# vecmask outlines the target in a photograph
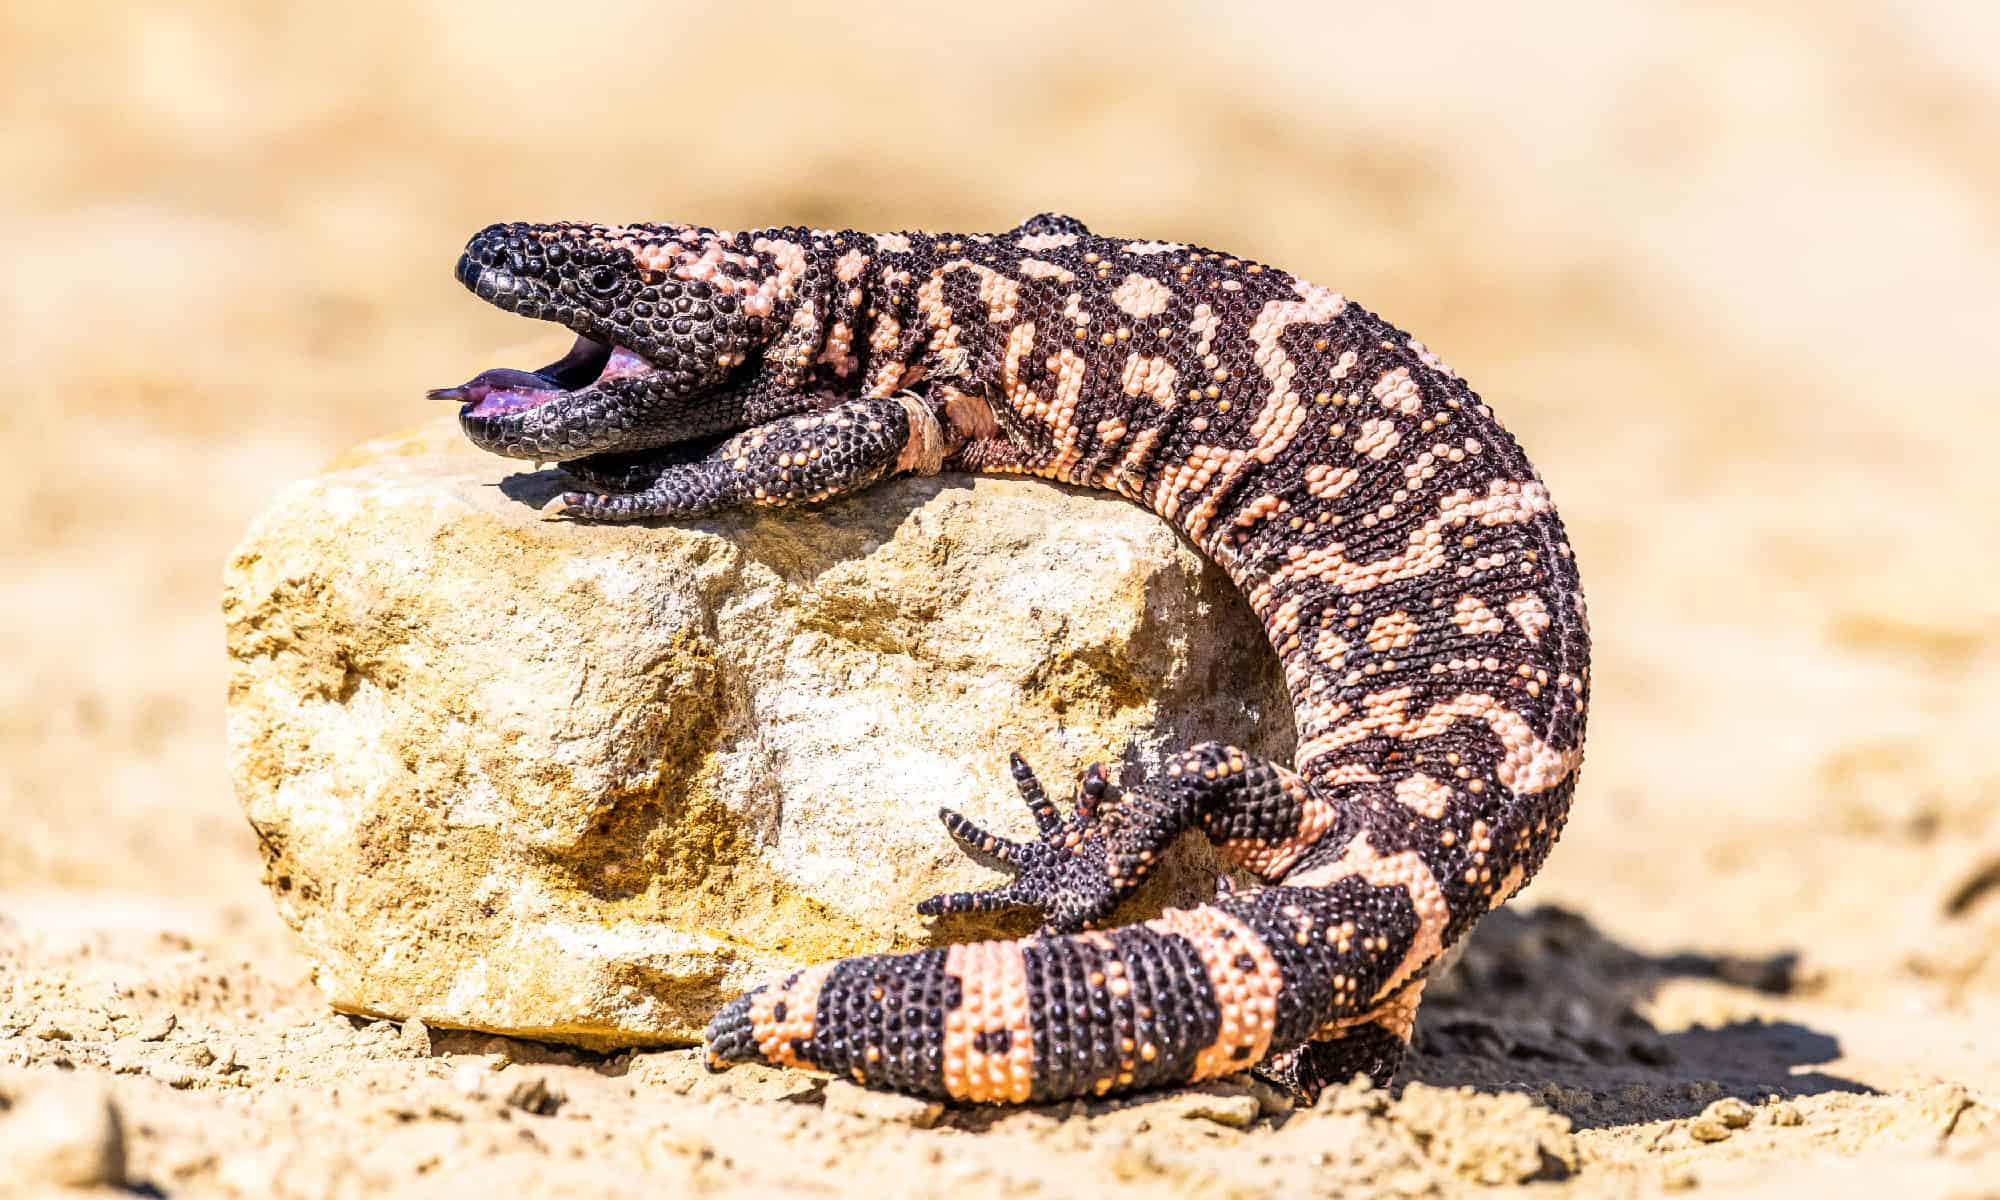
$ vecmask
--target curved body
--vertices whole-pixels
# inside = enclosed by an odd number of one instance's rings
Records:
[[[473,239],[459,276],[483,298],[578,330],[578,351],[541,372],[490,371],[443,396],[461,402],[467,434],[498,453],[561,459],[586,488],[564,499],[579,519],[673,518],[732,505],[822,501],[899,471],[1018,472],[1119,493],[1170,521],[1241,588],[1283,662],[1301,743],[1290,765],[1213,743],[1190,748],[1156,778],[1112,800],[1094,768],[1065,816],[1016,760],[1037,834],[1009,841],[945,814],[948,832],[1014,867],[1015,879],[989,892],[934,898],[930,913],[1024,904],[1048,922],[1035,937],[825,963],[739,998],[709,1028],[711,1061],[766,1060],[951,1100],[1018,1102],[1159,1086],[1254,1068],[1307,1095],[1361,1071],[1386,1081],[1402,1058],[1426,975],[1444,950],[1533,876],[1561,831],[1581,761],[1589,682],[1587,621],[1572,552],[1536,471],[1480,398],[1421,344],[1335,292],[1265,266],[1192,246],[1096,236],[1072,219],[1044,214],[1003,235],[871,234],[793,229],[734,234],[686,226],[496,226]],[[1114,909],[1178,836],[1194,829],[1261,885],[1141,924],[1105,929]]]

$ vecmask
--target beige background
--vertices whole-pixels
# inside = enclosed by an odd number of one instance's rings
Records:
[[[552,358],[565,339],[477,304],[450,276],[462,239],[489,220],[575,218],[992,230],[1053,207],[1109,232],[1207,242],[1336,286],[1416,334],[1472,380],[1536,457],[1573,533],[1590,599],[1598,652],[1589,757],[1571,831],[1528,898],[1576,908],[1608,936],[1640,950],[1798,954],[1817,1003],[1973,1026],[2000,1013],[2000,898],[1949,894],[2000,860],[2000,606],[1993,349],[2000,309],[2000,7],[1973,3],[1374,5],[890,6],[361,4],[335,7],[200,2],[153,6],[9,0],[0,13],[0,433],[11,460],[0,484],[0,906],[38,930],[160,923],[295,973],[224,777],[219,569],[246,522],[277,490],[357,440],[433,416],[421,393],[486,367]],[[1990,1042],[1962,1070],[1998,1075]]]

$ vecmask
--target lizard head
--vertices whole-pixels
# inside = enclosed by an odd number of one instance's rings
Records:
[[[492,368],[455,387],[433,390],[430,396],[461,403],[460,424],[473,443],[495,453],[522,458],[568,458],[608,451],[637,450],[732,430],[723,406],[702,404],[758,359],[788,313],[805,258],[797,243],[684,225],[513,224],[493,224],[472,237],[457,265],[457,278],[477,296],[507,311],[565,326],[578,335],[567,355],[535,371]]]

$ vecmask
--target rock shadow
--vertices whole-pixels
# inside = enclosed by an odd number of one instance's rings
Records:
[[[629,523],[640,528],[686,527],[723,532],[760,522],[798,520],[808,515],[813,522],[829,522],[880,541],[888,539],[911,511],[944,491],[971,489],[977,476],[961,472],[947,472],[934,476],[903,476],[873,484],[861,492],[816,502],[766,509],[746,505],[699,517],[651,518]],[[589,490],[558,467],[553,466],[538,470],[517,472],[502,477],[495,486],[508,500],[542,511],[562,493]],[[854,503],[857,498],[877,495],[891,490],[905,494],[907,504]],[[822,537],[818,542],[831,548],[835,544]]]
[[[530,472],[517,472],[504,477],[496,484],[502,494],[512,501],[540,510],[562,492],[577,490],[577,483],[558,468],[548,468]]]
[[[1835,1060],[1842,1054],[1837,1037],[1791,1021],[1747,1020],[1662,1034],[1640,1011],[1657,989],[1673,979],[1708,979],[1770,995],[1786,995],[1798,987],[1796,953],[1751,958],[1693,953],[1649,955],[1608,937],[1581,915],[1547,905],[1523,912],[1505,909],[1488,917],[1468,940],[1462,959],[1430,986],[1421,1010],[1412,1057],[1399,1080],[1527,1093],[1586,1129],[1695,1116],[1716,1099],[1731,1095],[1756,1104],[1773,1095],[1788,1098],[1826,1092],[1873,1093],[1857,1081],[1805,1068]]]

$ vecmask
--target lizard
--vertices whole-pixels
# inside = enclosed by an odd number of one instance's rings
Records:
[[[691,518],[734,507],[826,502],[900,473],[1015,473],[1119,494],[1167,520],[1240,589],[1281,661],[1300,739],[1290,764],[1210,741],[1173,753],[1157,776],[1112,794],[1102,763],[1087,767],[1065,812],[1017,754],[1010,766],[1036,832],[1009,839],[942,809],[948,835],[1013,875],[989,890],[934,896],[917,906],[926,915],[1026,908],[1043,922],[1034,935],[848,958],[800,970],[725,1003],[704,1033],[711,1068],[747,1061],[818,1070],[875,1087],[966,1103],[1023,1103],[1156,1089],[1251,1069],[1305,1100],[1360,1073],[1386,1086],[1405,1058],[1424,985],[1445,951],[1535,875],[1563,828],[1581,764],[1589,688],[1589,630],[1574,555],[1542,479],[1481,397],[1424,345],[1337,292],[1243,257],[1176,242],[1098,236],[1073,217],[1045,212],[1002,234],[871,233],[791,227],[736,232],[686,224],[494,224],[469,240],[455,274],[481,300],[577,334],[567,355],[539,370],[493,369],[431,395],[458,404],[463,433],[503,457],[557,461],[580,489],[563,493],[550,515],[596,522]],[[1113,912],[1188,832],[1200,832],[1251,885],[1219,880],[1213,900],[1117,926]]]

